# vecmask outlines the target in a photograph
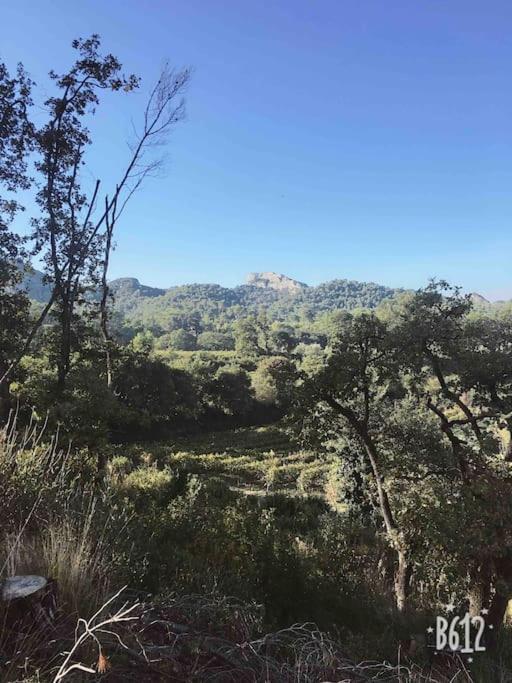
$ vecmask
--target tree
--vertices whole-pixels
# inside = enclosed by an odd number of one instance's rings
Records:
[[[238,356],[244,359],[252,360],[262,353],[259,342],[260,338],[258,325],[255,319],[253,317],[238,320],[234,328],[235,343],[235,350]]]
[[[154,427],[160,424],[172,426],[178,417],[183,418],[189,417],[195,406],[195,398],[191,376],[186,373],[170,368],[161,361],[154,360],[142,353],[125,352],[117,370],[116,391],[120,403],[128,412],[121,421],[123,432],[130,422],[138,431],[142,428]]]
[[[211,331],[200,333],[197,340],[197,344],[200,349],[207,350],[234,350],[234,339],[230,334]]]
[[[411,389],[435,418],[441,435],[452,454],[452,468],[457,472],[460,490],[458,500],[459,522],[464,528],[464,542],[458,547],[456,531],[449,537],[459,555],[460,567],[467,570],[471,612],[478,613],[485,602],[491,601],[489,620],[497,627],[501,625],[506,605],[512,593],[512,518],[509,502],[512,491],[510,476],[510,415],[512,408],[512,325],[510,319],[483,322],[470,316],[472,300],[444,282],[433,282],[404,304],[397,332],[403,340],[407,340]]]
[[[94,113],[99,104],[99,92],[105,89],[130,91],[138,86],[138,79],[133,75],[126,78],[121,75],[121,63],[111,55],[101,56],[98,51],[100,42],[97,36],[73,41],[73,47],[80,55],[69,71],[61,75],[50,71],[50,77],[56,85],[58,93],[46,99],[45,106],[49,112],[49,121],[36,132],[37,171],[40,179],[37,200],[42,215],[33,221],[33,231],[31,236],[35,244],[35,253],[42,253],[47,277],[53,283],[55,304],[53,314],[59,325],[59,347],[57,353],[57,390],[61,393],[64,389],[66,377],[69,372],[75,310],[84,291],[84,277],[91,284],[97,284],[97,268],[101,243],[98,227],[91,219],[98,189],[98,184],[89,199],[82,189],[80,175],[86,149],[91,143],[90,134],[84,123],[85,117]]]
[[[255,393],[256,399],[264,404],[275,405],[283,409],[289,406],[292,398],[296,382],[298,378],[296,369],[294,363],[285,357],[279,356],[264,357],[258,364],[256,371],[252,375],[252,383]]]
[[[194,335],[188,331],[182,329],[178,329],[168,334],[167,337],[169,341],[169,345],[172,349],[179,350],[188,351],[195,350],[196,346],[196,339]]]
[[[30,188],[30,180],[27,173],[27,157],[33,146],[33,138],[34,128],[28,117],[28,111],[32,103],[31,96],[32,83],[19,64],[15,77],[10,77],[5,65],[0,62],[0,318],[0,377],[2,377],[19,350],[28,322],[28,299],[19,288],[21,280],[21,259],[24,255],[20,238],[9,229],[16,213],[24,209],[17,200],[4,192],[11,193]],[[0,415],[8,409],[9,399],[9,387],[6,381],[0,388]]]
[[[270,334],[270,344],[273,348],[273,351],[279,354],[290,354],[297,344],[293,327],[275,324]]]
[[[302,393],[302,428],[307,438],[311,439],[311,425],[320,438],[338,441],[340,455],[354,450],[354,439],[364,454],[388,543],[396,554],[395,592],[398,609],[405,607],[413,562],[424,581],[451,574],[467,589],[472,613],[476,613],[490,601],[489,620],[498,628],[512,592],[512,514],[509,503],[512,492],[510,455],[512,396],[512,322],[506,315],[486,320],[472,313],[472,300],[444,282],[436,283],[381,308],[376,315],[353,315],[339,321],[338,334],[327,350],[326,366],[306,381]],[[437,569],[437,577],[428,576],[426,547],[428,551],[428,565]]]
[[[101,56],[99,36],[93,35],[90,39],[73,41],[73,46],[80,54],[70,71],[62,75],[50,74],[59,92],[45,102],[50,114],[49,121],[36,132],[38,159],[36,165],[40,180],[37,198],[42,215],[33,222],[34,251],[43,255],[47,277],[52,286],[51,296],[28,335],[22,348],[0,378],[0,384],[6,381],[29,348],[49,312],[53,311],[59,327],[59,341],[56,355],[58,368],[57,389],[62,393],[69,370],[73,336],[72,332],[77,306],[86,304],[82,296],[89,285],[103,284],[100,319],[107,360],[107,376],[111,375],[109,352],[112,343],[107,327],[107,304],[109,296],[106,279],[114,228],[130,198],[146,177],[160,165],[161,159],[152,157],[151,150],[161,144],[170,127],[184,116],[184,103],[179,97],[190,78],[189,70],[174,72],[166,67],[151,94],[144,112],[142,129],[133,142],[129,160],[112,192],[106,194],[104,205],[98,201],[101,183],[98,179],[89,193],[81,189],[80,170],[84,162],[85,150],[92,140],[84,121],[94,114],[99,103],[99,93],[107,90],[128,92],[138,87],[138,80],[134,75],[123,77],[119,60],[110,54]]]
[[[209,395],[209,401],[211,405],[224,414],[231,415],[243,418],[249,411],[252,405],[252,394],[249,375],[238,367],[230,367],[224,368],[220,367],[217,371],[212,379],[208,382],[206,391]]]
[[[357,440],[368,464],[376,494],[377,503],[388,544],[396,556],[394,583],[396,605],[399,612],[406,609],[413,563],[406,533],[399,520],[398,504],[393,505],[386,476],[386,462],[383,451],[384,430],[395,399],[396,379],[399,369],[396,340],[389,332],[386,325],[373,314],[354,316],[347,314],[338,322],[338,334],[333,342],[326,365],[319,373],[306,381],[300,394],[301,420],[303,427],[313,418],[313,429],[321,431],[324,436],[333,435],[339,438],[340,432],[348,428],[349,437]]]
[[[147,331],[143,331],[136,334],[130,343],[131,347],[136,354],[139,354],[145,357],[149,356],[153,350],[155,342],[154,336],[151,332]]]

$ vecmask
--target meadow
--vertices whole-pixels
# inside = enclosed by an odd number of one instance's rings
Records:
[[[173,470],[183,470],[204,479],[216,478],[227,485],[230,490],[249,496],[259,497],[275,494],[291,497],[314,497],[327,501],[336,509],[339,505],[335,492],[335,480],[337,472],[337,462],[334,455],[295,448],[288,434],[277,426],[259,426],[181,437],[164,444],[158,442],[110,448],[109,468],[127,472],[141,466],[169,467]]]

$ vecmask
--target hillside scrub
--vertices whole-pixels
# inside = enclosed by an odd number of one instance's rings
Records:
[[[378,660],[393,661],[400,643],[419,631],[429,612],[402,620],[392,616],[392,582],[374,562],[375,555],[392,560],[385,545],[372,528],[331,509],[321,498],[290,497],[289,493],[256,495],[236,493],[227,485],[230,463],[242,458],[243,446],[230,456],[202,455],[204,461],[221,457],[217,476],[187,471],[187,456],[192,464],[199,454],[180,451],[177,469],[172,447],[156,446],[153,456],[149,447],[125,449],[125,455],[106,455],[109,464],[101,481],[91,476],[71,495],[71,482],[79,483],[74,454],[42,447],[36,432],[29,438],[11,428],[2,433],[2,458],[12,476],[3,482],[4,509],[26,511],[3,528],[4,575],[20,572],[53,576],[59,587],[59,608],[52,643],[26,637],[26,650],[9,657],[12,633],[4,630],[0,639],[6,661],[1,680],[11,681],[22,664],[28,682],[31,671],[50,682],[62,663],[63,642],[73,637],[77,617],[88,619],[124,584],[131,588],[109,605],[103,616],[110,618],[126,603],[137,604],[130,627],[111,626],[129,649],[128,653],[113,636],[100,636],[101,654],[108,659],[108,674],[115,680],[125,672],[138,672],[142,680],[154,680],[154,667],[147,669],[140,647],[167,647],[155,661],[160,676],[172,674],[171,680],[210,680],[205,676],[223,675],[222,680],[261,680],[266,666],[275,671],[273,680],[287,682],[302,672],[303,680],[316,680],[317,675],[345,675],[365,682],[377,672],[393,681],[398,675],[392,665],[377,665]],[[431,672],[420,649],[415,661],[403,662],[402,681],[444,681],[446,672]],[[84,661],[88,666],[99,657],[95,641],[76,649],[73,661]],[[254,653],[239,668],[236,641]],[[154,619],[171,624],[160,634],[143,626]],[[168,629],[179,629],[183,643],[178,649],[167,637]],[[199,656],[189,657],[187,639],[194,642],[201,632]],[[42,476],[41,455],[47,453],[54,477]],[[272,433],[253,431],[255,444],[267,445]],[[30,490],[21,484],[29,471],[35,484]],[[224,656],[216,660],[209,647],[221,646]],[[212,435],[204,441],[222,442],[229,435]],[[271,452],[260,462],[272,463],[277,454]],[[244,444],[250,443],[251,432],[240,435]],[[294,463],[305,455],[299,452],[289,459]],[[355,664],[368,658],[368,651],[375,663]],[[303,622],[315,622],[324,632],[319,631]],[[239,595],[238,602],[221,596]],[[418,593],[419,604],[428,598]],[[133,628],[142,629],[137,640]]]

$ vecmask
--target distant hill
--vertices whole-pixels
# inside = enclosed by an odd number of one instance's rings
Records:
[[[242,317],[264,311],[271,320],[297,320],[305,318],[313,319],[321,313],[339,309],[352,309],[360,307],[375,308],[382,300],[395,296],[400,290],[372,283],[343,280],[336,280],[313,287],[276,273],[252,273],[247,278],[248,284],[228,288],[215,284],[192,284],[173,287],[166,290],[156,290],[152,288],[145,288],[135,280],[115,280],[110,284],[115,298],[115,309],[122,313],[134,326],[166,328],[170,317],[193,312],[199,313],[204,320],[231,322]]]
[[[117,310],[123,313],[127,313],[143,300],[164,295],[166,290],[143,285],[135,278],[119,278],[109,283],[110,290],[114,296]]]
[[[131,324],[143,327],[167,329],[170,318],[184,314],[197,313],[204,320],[230,323],[249,314],[266,313],[270,320],[288,320],[313,319],[323,313],[339,309],[376,308],[383,300],[391,298],[405,290],[388,287],[370,282],[361,282],[343,279],[333,280],[313,287],[283,275],[271,272],[249,273],[246,285],[230,288],[215,284],[191,284],[176,286],[165,289],[143,285],[135,278],[121,278],[111,281],[110,287],[114,297],[114,308]],[[44,283],[42,274],[35,270],[25,277],[24,286],[32,300],[43,302],[49,298],[49,287]],[[473,293],[472,298],[476,308],[489,308],[499,305],[489,302],[479,294]]]

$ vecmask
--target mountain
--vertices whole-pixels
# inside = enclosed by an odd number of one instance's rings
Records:
[[[110,290],[114,297],[116,310],[124,314],[128,313],[132,309],[136,307],[141,300],[148,299],[161,296],[165,294],[166,290],[143,285],[135,278],[130,278],[119,278],[109,283]]]
[[[25,291],[30,299],[43,303],[47,302],[50,297],[50,285],[45,282],[43,273],[33,268],[27,268],[25,271],[23,280],[20,287]],[[20,263],[21,269],[24,267]]]
[[[159,296],[165,293],[166,289],[155,288],[150,286],[142,285],[137,278],[118,278],[118,279],[111,281],[109,286],[112,292],[122,295],[141,296],[150,297]]]
[[[310,306],[319,311],[333,310],[338,308],[375,307],[383,299],[393,297],[399,290],[372,283],[343,280],[335,280],[313,287],[283,275],[272,272],[249,273],[246,279],[247,284],[230,288],[215,284],[191,284],[175,286],[165,289],[142,285],[138,279],[129,277],[115,279],[108,284],[114,296],[116,310],[125,313],[141,307],[165,308],[198,307],[206,306],[215,309],[229,309],[233,307],[243,307],[249,311],[265,308],[288,310],[304,306]],[[41,302],[47,302],[49,295],[49,286],[43,282],[43,274],[33,268],[25,277],[23,286],[31,299]]]
[[[229,324],[239,318],[264,312],[270,321],[298,321],[304,318],[314,319],[318,314],[339,309],[374,308],[383,300],[395,296],[400,290],[376,284],[344,280],[335,280],[315,287],[311,287],[287,277],[273,273],[253,273],[248,276],[247,284],[229,288],[214,284],[192,284],[172,287],[159,293],[150,287],[145,295],[141,285],[130,280],[131,285],[126,286],[127,279],[112,281],[111,286],[114,293],[115,309],[123,313],[129,323],[137,327],[166,330],[173,326],[171,320],[195,313],[209,326]]]
[[[285,292],[293,294],[299,293],[309,286],[304,283],[300,282],[284,275],[273,272],[263,272],[259,273],[251,273],[247,276],[246,281],[247,285],[268,289],[273,289],[280,292]]]
[[[484,297],[476,292],[471,292],[470,297],[471,301],[475,309],[486,309],[492,307],[494,304],[489,301]]]
[[[143,285],[135,278],[119,278],[109,283],[114,297],[114,310],[122,316],[129,325],[157,330],[167,330],[178,324],[177,319],[192,314],[199,315],[207,329],[220,328],[248,315],[257,315],[263,311],[270,321],[297,321],[316,318],[320,314],[340,309],[375,308],[382,301],[393,297],[404,290],[391,288],[374,283],[337,279],[315,286],[310,286],[281,274],[271,272],[249,273],[245,284],[230,288],[215,284],[192,284],[176,286],[165,289]],[[40,302],[48,301],[49,286],[44,283],[42,273],[34,270],[25,277],[24,286],[31,298]],[[473,292],[471,296],[476,309],[488,309],[497,307],[501,304],[489,302],[480,295]]]

